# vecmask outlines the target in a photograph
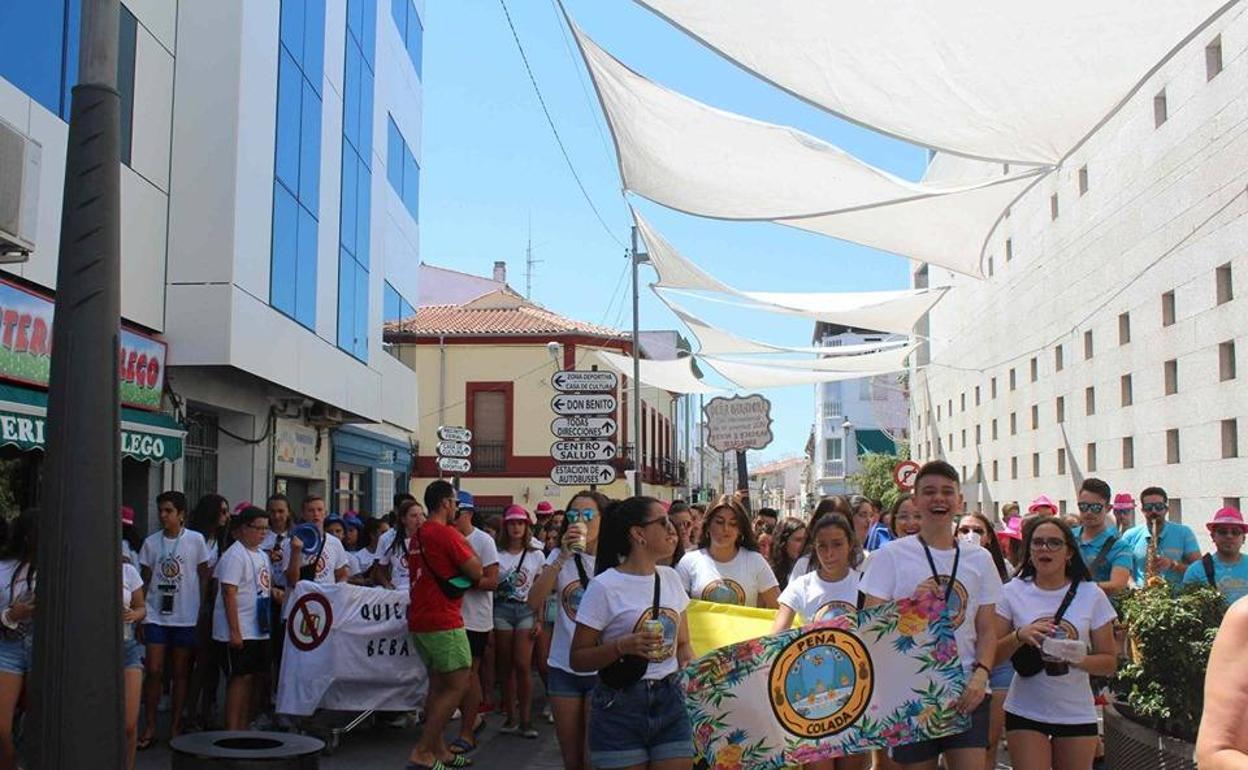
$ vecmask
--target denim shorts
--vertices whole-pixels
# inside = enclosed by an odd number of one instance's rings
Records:
[[[994,692],[1007,691],[1009,688],[1015,673],[1012,662],[1008,661],[993,668],[990,673],[989,683],[990,691]]]
[[[165,626],[153,623],[145,623],[143,627],[144,633],[144,639],[146,644],[167,646],[193,649],[197,647],[196,626]]]
[[[893,760],[902,764],[920,763],[935,759],[946,751],[955,749],[976,748],[988,749],[991,700],[987,695],[971,715],[971,728],[961,733],[893,747],[890,751],[890,755]]]
[[[123,669],[142,669],[144,665],[143,658],[143,645],[140,645],[137,640],[132,638],[123,641]]]
[[[532,629],[535,624],[535,612],[525,603],[507,600],[496,602],[493,609],[494,623],[494,629],[500,631],[527,630]]]
[[[589,745],[592,764],[597,768],[621,768],[674,759],[692,758],[694,754],[691,726],[685,707],[685,697],[676,674],[660,680],[642,680],[622,690],[613,689],[599,683],[592,692],[589,725]]]
[[[598,683],[598,676],[594,674],[576,674],[565,671],[554,666],[550,666],[547,677],[546,692],[549,697],[557,697],[581,699],[588,697]]]
[[[0,638],[0,672],[20,675],[24,675],[29,672],[33,646],[33,635],[28,635],[24,637],[15,639],[11,638]]]

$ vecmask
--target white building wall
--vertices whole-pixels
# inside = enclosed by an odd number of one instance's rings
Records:
[[[1201,526],[1225,500],[1248,495],[1244,406],[1248,401],[1248,313],[1248,260],[1242,248],[1248,237],[1248,167],[1248,61],[1248,19],[1241,14],[1221,20],[1160,68],[1113,118],[1084,144],[1057,173],[1045,179],[1014,205],[988,242],[994,275],[978,282],[932,268],[930,284],[956,287],[931,311],[931,366],[913,374],[913,450],[920,459],[943,457],[973,478],[977,463],[983,468],[982,482],[974,492],[989,513],[1008,500],[1025,503],[1039,493],[1051,494],[1073,512],[1077,486],[1085,475],[1103,477],[1116,490],[1134,492],[1156,483],[1181,500],[1181,518],[1209,542]],[[1222,459],[1221,420],[1237,418],[1241,457]],[[1219,381],[1218,345],[1234,341],[1239,376]],[[1230,264],[1237,297],[1222,305],[1216,301],[1215,271]],[[1224,70],[1210,80],[1206,67],[1206,46],[1220,33]],[[1178,364],[1178,393],[1164,393],[1164,366],[1171,359]],[[1167,462],[1166,431],[1179,430],[1181,463]],[[1177,314],[1173,325],[1162,324],[1162,294],[1174,291]],[[1154,99],[1164,88],[1168,118],[1157,127]],[[1132,377],[1133,404],[1121,403],[1121,377]],[[1129,314],[1130,342],[1119,343],[1119,315]],[[1124,463],[1123,438],[1134,440],[1134,464]],[[1086,413],[1085,388],[1095,388],[1095,414]],[[1064,398],[1065,422],[1057,422],[1057,398]],[[1096,470],[1089,467],[1088,444],[1096,445]],[[1080,194],[1080,169],[1086,168],[1088,191]],[[1065,473],[1059,473],[1058,452],[1065,449]],[[1083,349],[1088,331],[1093,341],[1090,358]],[[1052,196],[1057,195],[1058,216],[1051,217]],[[1057,346],[1062,348],[1063,367],[1057,371]],[[1038,424],[1032,429],[1032,405],[1038,408]],[[1010,414],[1016,415],[1017,432],[1010,431]],[[1036,358],[1037,377],[1031,378],[1031,358]],[[1033,455],[1039,455],[1039,473],[1033,471]],[[1005,260],[1007,238],[1014,257]]]

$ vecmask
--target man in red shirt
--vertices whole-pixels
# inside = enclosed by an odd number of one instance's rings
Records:
[[[438,480],[428,485],[423,495],[429,519],[418,529],[409,546],[408,556],[411,581],[408,626],[415,647],[424,661],[431,678],[425,707],[426,719],[421,739],[410,754],[407,770],[433,770],[439,767],[463,767],[470,763],[468,758],[450,753],[444,741],[445,726],[468,686],[472,660],[461,612],[462,598],[449,599],[439,584],[461,576],[475,583],[483,576],[482,564],[461,534],[447,522],[456,514],[456,491],[449,482]]]

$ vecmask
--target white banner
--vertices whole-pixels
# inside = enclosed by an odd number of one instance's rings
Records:
[[[277,698],[278,713],[309,716],[319,709],[353,711],[375,710],[412,711],[423,706],[428,684],[426,668],[408,636],[407,615],[410,598],[406,591],[361,587],[348,584],[322,585],[302,580],[287,596],[285,605],[286,633]]]

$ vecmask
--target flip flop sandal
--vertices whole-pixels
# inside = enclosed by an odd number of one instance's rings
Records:
[[[473,760],[462,754],[455,754],[451,760],[442,762],[443,765],[447,768],[463,768],[471,766],[473,764]]]
[[[158,740],[154,735],[145,739],[142,739],[136,742],[136,751],[145,751],[155,746]]]
[[[404,770],[446,770],[446,765],[440,761],[436,761],[430,765],[409,762],[404,766]]]
[[[478,747],[475,741],[469,741],[462,737],[458,737],[448,745],[448,750],[455,755],[460,755],[470,753]]]
[[[519,734],[524,738],[529,739],[535,739],[539,737],[538,731],[530,725],[523,725]]]

